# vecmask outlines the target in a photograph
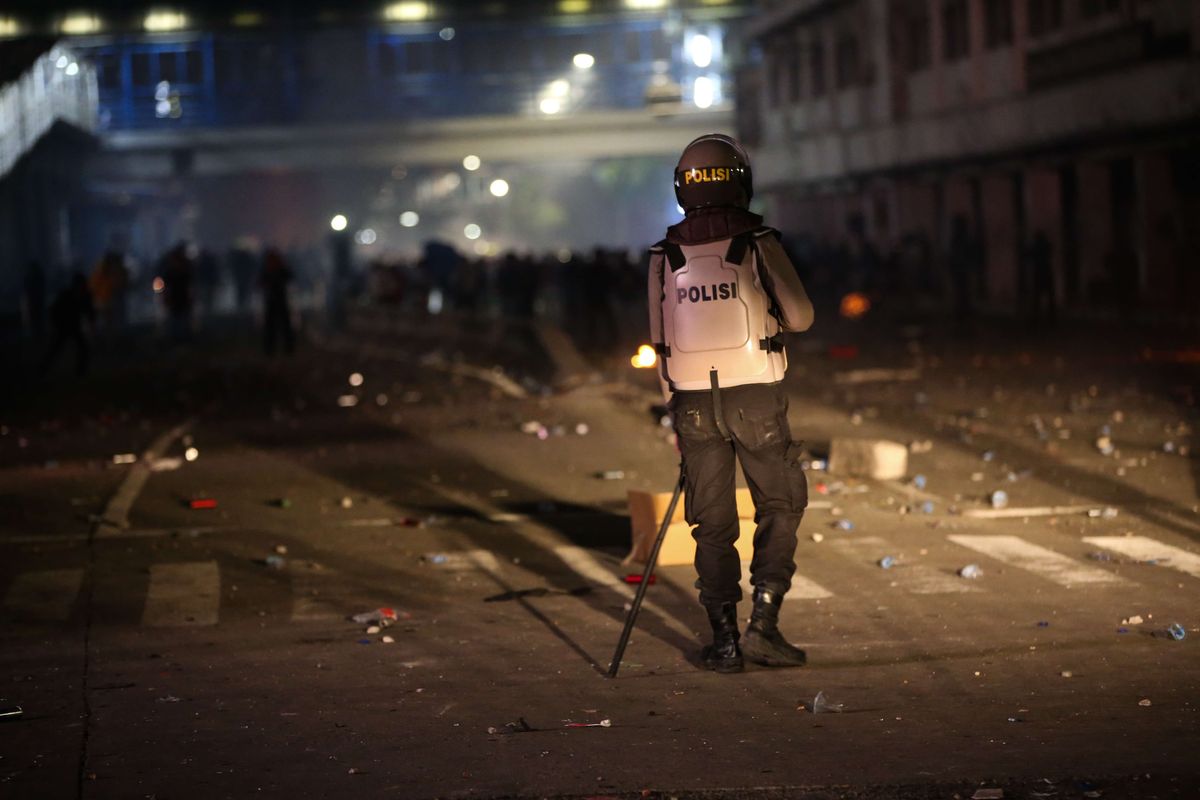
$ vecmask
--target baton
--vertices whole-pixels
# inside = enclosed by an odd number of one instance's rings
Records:
[[[643,575],[627,617],[607,674],[608,678],[615,678],[619,669],[621,661],[641,606],[664,539],[685,483],[684,465],[681,460],[678,480],[671,500],[647,560]]]

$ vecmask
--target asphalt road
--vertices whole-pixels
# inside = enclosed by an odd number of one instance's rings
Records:
[[[797,586],[784,606],[782,628],[809,652],[808,668],[715,676],[697,665],[706,630],[688,566],[662,566],[617,679],[603,677],[629,601],[627,490],[670,490],[678,456],[650,413],[654,380],[618,354],[588,370],[561,343],[505,326],[375,322],[309,342],[294,358],[267,361],[229,333],[171,350],[150,339],[108,351],[87,379],[23,377],[0,416],[0,701],[25,713],[0,725],[0,797],[635,797],[1200,798],[1200,522],[1194,442],[1196,370],[1179,335],[1086,330],[1051,337],[1001,330],[961,343],[930,329],[829,327],[792,342],[789,381],[793,432],[818,454],[835,437],[878,437],[913,445],[907,480],[882,482],[811,471],[812,507],[801,526]],[[1012,508],[1071,507],[1058,515],[979,519],[998,488]],[[398,619],[376,633],[346,617],[384,606]],[[843,707],[841,713],[812,713],[817,692]],[[968,563],[983,570],[975,581],[956,575]],[[1165,633],[1176,622],[1187,632],[1180,642]]]

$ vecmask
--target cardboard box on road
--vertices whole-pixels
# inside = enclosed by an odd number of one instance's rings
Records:
[[[644,563],[648,557],[672,496],[672,492],[658,493],[630,490],[628,494],[628,502],[631,521],[632,547],[623,564]],[[664,539],[657,563],[661,565],[688,565],[694,563],[695,543],[691,535],[691,526],[684,520],[684,500],[681,496]],[[752,557],[755,526],[753,502],[748,489],[742,488],[736,491],[740,535],[735,545],[742,560],[749,561]]]
[[[900,443],[884,440],[867,439],[835,438],[831,444],[829,463],[829,471],[838,475],[853,477],[863,477],[878,480],[897,480],[906,477],[908,448]]]

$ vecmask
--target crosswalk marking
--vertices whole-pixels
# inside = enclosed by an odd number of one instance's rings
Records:
[[[152,565],[142,621],[143,625],[154,627],[200,626],[217,624],[220,601],[220,574],[216,561]]]
[[[810,579],[796,572],[793,576],[791,588],[787,596],[789,600],[802,599],[824,599],[834,596],[831,592]],[[746,599],[751,599],[753,595],[753,588],[750,583],[750,561],[741,561],[741,588]]]
[[[908,593],[921,595],[963,593],[981,591],[977,585],[948,572],[943,572],[929,564],[901,562],[886,571],[887,578]],[[834,547],[850,557],[875,564],[885,556],[896,554],[896,547],[883,538],[866,536],[850,539],[840,539],[833,542]]]
[[[949,535],[948,540],[1001,562],[1033,573],[1066,587],[1081,585],[1116,585],[1130,583],[1124,578],[1102,569],[1082,564],[1064,555],[1028,542],[1017,536],[1005,535]]]
[[[1141,536],[1098,536],[1083,538],[1085,542],[1139,561],[1158,560],[1162,562],[1162,566],[1178,570],[1195,577],[1200,577],[1200,555]]]
[[[7,615],[43,621],[63,621],[68,618],[81,588],[84,573],[84,569],[60,569],[28,572],[18,575],[10,586],[3,603]]]

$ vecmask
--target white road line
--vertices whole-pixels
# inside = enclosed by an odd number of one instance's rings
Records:
[[[26,572],[18,575],[10,586],[3,602],[5,615],[42,621],[65,621],[69,616],[81,588],[84,572],[82,568]]]
[[[926,564],[901,561],[886,571],[877,565],[879,560],[889,555],[897,559],[899,555],[896,546],[883,538],[870,536],[851,539],[840,539],[832,542],[833,547],[853,559],[872,566],[891,582],[906,592],[919,595],[962,593],[981,591],[980,587],[964,579]]]
[[[192,419],[178,425],[156,438],[146,450],[138,461],[134,463],[117,491],[109,501],[100,522],[96,528],[96,537],[110,536],[129,528],[128,514],[151,473],[150,464],[161,457],[174,440],[184,435],[192,424]]]
[[[787,595],[788,600],[803,599],[823,599],[832,597],[833,593],[803,575],[797,573],[793,575],[791,588]],[[744,595],[747,600],[753,598],[753,588],[750,583],[750,561],[741,561],[741,579],[740,584]]]
[[[1139,561],[1156,559],[1162,561],[1162,566],[1174,569],[1200,579],[1200,555],[1141,536],[1097,536],[1082,538],[1085,542]]]
[[[1129,584],[1127,580],[1103,569],[1085,565],[1059,553],[1028,542],[1019,537],[1002,535],[949,535],[948,540],[1006,564],[1028,571],[1066,587],[1081,585],[1110,585]]]
[[[220,601],[220,573],[216,561],[206,561],[152,565],[142,621],[143,625],[153,627],[202,626],[217,624]]]

